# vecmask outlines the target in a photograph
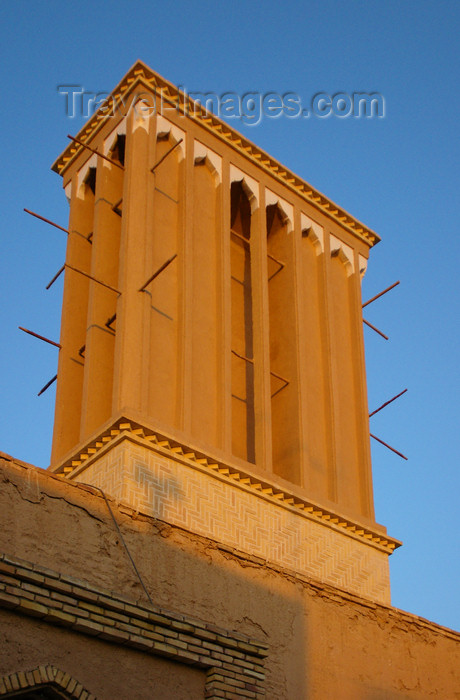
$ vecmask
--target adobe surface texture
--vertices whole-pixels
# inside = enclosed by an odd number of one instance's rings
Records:
[[[177,620],[178,615],[195,625],[193,634],[209,625],[229,639],[241,634],[254,652],[258,649],[260,673],[255,679],[253,695],[228,694],[221,697],[309,698],[321,700],[334,697],[346,700],[420,699],[430,697],[457,698],[460,685],[460,651],[459,634],[417,617],[290,572],[205,537],[191,533],[111,500],[112,509],[158,613]],[[117,600],[136,610],[151,609],[122,545],[102,495],[5,456],[1,460],[0,510],[5,523],[0,533],[0,550],[5,553],[1,578],[0,676],[4,677],[48,664],[66,672],[101,700],[117,697],[154,697],[201,698],[211,673],[201,661],[184,659],[173,662],[161,652],[129,646],[121,628],[107,634],[106,608]],[[77,619],[75,601],[84,589],[100,598],[98,603],[86,601],[87,619],[94,615],[93,628]],[[68,596],[71,613],[61,619],[44,604],[45,588],[54,602]],[[36,566],[35,583],[29,572]],[[155,621],[166,629],[166,621]]]

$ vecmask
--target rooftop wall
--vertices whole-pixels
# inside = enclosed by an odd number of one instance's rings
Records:
[[[404,700],[429,697],[456,698],[460,684],[460,636],[454,632],[402,611],[355,596],[252,556],[110,501],[116,520],[155,606],[215,626],[229,635],[243,635],[268,647],[264,665],[266,678],[262,685],[268,698],[318,699],[337,697],[343,700]],[[0,552],[75,579],[75,585],[103,589],[148,608],[149,604],[130,563],[102,496],[89,488],[72,483],[5,456],[0,462],[0,511],[3,520],[0,530]],[[0,616],[0,675],[29,670],[39,663],[49,663],[76,676],[92,692],[96,692],[100,700],[114,696],[109,690],[118,648],[97,635],[90,640],[74,630],[56,629],[53,623],[32,619],[18,607],[16,612],[9,610]],[[139,667],[150,668],[158,678],[158,692],[170,682],[168,662],[146,658],[143,651],[124,651]],[[185,693],[176,697],[192,698],[192,685],[200,689],[200,673]],[[95,654],[100,660],[95,669]]]

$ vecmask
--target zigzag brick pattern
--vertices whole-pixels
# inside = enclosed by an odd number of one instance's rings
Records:
[[[387,554],[328,526],[311,520],[303,514],[283,507],[183,463],[159,454],[155,450],[125,441],[115,446],[80,473],[77,480],[98,486],[115,498],[142,512],[295,571],[384,604],[390,604],[389,566]]]

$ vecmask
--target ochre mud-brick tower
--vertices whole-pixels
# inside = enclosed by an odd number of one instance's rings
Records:
[[[249,554],[379,602],[390,603],[388,555],[399,545],[374,518],[360,286],[370,249],[379,237],[216,117],[188,101],[179,90],[138,61],[115,89],[108,101],[77,135],[80,143],[71,143],[52,167],[63,176],[70,212],[51,470],[73,480],[93,484],[136,509]]]

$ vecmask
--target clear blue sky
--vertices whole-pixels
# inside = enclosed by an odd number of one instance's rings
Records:
[[[407,386],[410,392],[372,419],[372,431],[409,456],[407,463],[373,442],[372,449],[377,520],[405,545],[391,557],[393,605],[460,630],[458,591],[460,572],[458,509],[460,485],[458,435],[459,292],[458,175],[459,64],[458,47],[460,4],[456,1],[294,1],[255,3],[181,2],[30,2],[6,0],[0,4],[2,73],[1,110],[2,155],[1,356],[2,419],[0,426],[0,450],[42,467],[48,465],[54,406],[54,389],[37,399],[37,392],[56,372],[57,350],[17,331],[19,324],[58,340],[62,281],[46,293],[45,286],[64,260],[66,236],[21,212],[25,206],[66,226],[68,211],[60,179],[49,166],[67,144],[66,133],[76,133],[84,120],[67,118],[57,85],[77,83],[89,91],[110,91],[138,57],[172,82],[196,91],[295,92],[306,102],[317,92],[380,92],[386,100],[386,116],[382,119],[264,119],[258,127],[244,127],[233,120],[232,125],[381,235],[383,240],[373,251],[362,291],[366,299],[400,278],[402,285],[366,309],[366,317],[390,336],[388,343],[365,329],[369,400],[371,410]]]

